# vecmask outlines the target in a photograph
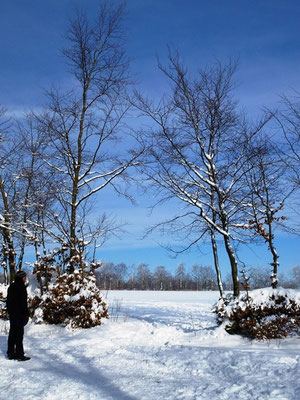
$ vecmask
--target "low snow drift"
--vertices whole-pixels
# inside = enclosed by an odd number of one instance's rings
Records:
[[[5,355],[8,323],[1,321],[0,347],[2,354],[0,358],[0,399],[29,400],[37,399],[50,400],[97,400],[101,399],[134,400],[185,399],[202,400],[246,400],[297,400],[300,389],[300,338],[292,338],[281,341],[258,342],[227,334],[222,327],[217,325],[211,307],[218,299],[218,292],[139,292],[113,291],[104,294],[109,305],[111,318],[101,326],[85,330],[80,329],[74,331],[56,326],[30,324],[26,329],[24,344],[28,354],[33,358],[25,364],[6,360]]]

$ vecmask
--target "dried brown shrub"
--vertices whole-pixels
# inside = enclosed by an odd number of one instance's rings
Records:
[[[225,328],[228,333],[235,334],[239,334],[254,339],[263,340],[284,338],[288,336],[300,334],[300,303],[298,298],[293,293],[293,291],[283,290],[271,290],[267,289],[265,295],[259,300],[250,292],[242,294],[237,298],[228,297],[218,302],[214,309],[217,315],[217,319],[219,323],[225,323]],[[259,291],[252,291],[256,293]]]

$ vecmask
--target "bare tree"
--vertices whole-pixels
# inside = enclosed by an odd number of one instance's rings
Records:
[[[270,284],[270,275],[268,271],[264,268],[260,267],[250,267],[249,270],[249,281],[251,289],[263,288],[269,286]]]
[[[119,289],[120,289],[124,282],[124,279],[127,273],[127,267],[125,263],[122,262],[115,265],[115,272],[117,280],[116,285],[118,290]]]
[[[186,273],[184,263],[181,263],[177,266],[176,270],[175,275],[177,289],[181,290],[184,288],[184,284],[186,279]]]
[[[235,297],[239,294],[239,285],[237,261],[232,243],[238,237],[234,233],[240,219],[244,195],[242,177],[245,173],[245,164],[248,154],[247,150],[251,140],[262,128],[266,121],[261,121],[254,127],[249,127],[244,117],[238,114],[236,102],[232,99],[232,79],[236,66],[231,64],[223,65],[219,63],[199,73],[195,79],[190,77],[186,68],[181,62],[178,55],[169,53],[169,67],[159,66],[172,84],[172,92],[170,96],[165,96],[157,105],[137,93],[136,97],[136,105],[141,112],[152,119],[154,126],[146,135],[151,138],[149,145],[150,149],[147,153],[147,163],[143,171],[149,182],[154,186],[160,202],[176,198],[182,203],[183,212],[168,220],[162,222],[155,227],[167,227],[175,233],[180,233],[182,243],[187,243],[184,251],[197,244],[208,236],[212,246],[220,294],[223,296],[223,290],[217,250],[217,236],[222,238],[230,262]]]
[[[11,137],[9,135],[11,127],[10,121],[6,117],[6,110],[2,107],[0,107],[0,160],[1,164],[0,171],[0,231],[3,239],[1,252],[2,254],[2,266],[4,270],[4,280],[7,284],[9,280],[13,281],[15,274],[15,270],[16,264],[15,259],[16,255],[13,236],[13,212],[11,208],[9,197],[9,189],[11,185],[7,182],[12,179],[7,170],[10,165],[11,167],[13,150]]]
[[[50,151],[43,157],[49,167],[61,176],[62,185],[57,195],[59,211],[54,222],[61,235],[62,239],[70,249],[70,258],[77,255],[79,242],[85,246],[95,242],[99,236],[102,240],[113,226],[105,214],[100,218],[101,224],[92,228],[88,218],[95,195],[100,193],[109,185],[115,189],[118,194],[130,197],[121,183],[121,177],[123,183],[130,179],[127,172],[130,167],[137,165],[139,157],[143,149],[134,150],[135,144],[123,122],[130,105],[125,99],[126,89],[129,83],[128,72],[128,62],[123,49],[123,38],[122,21],[124,13],[124,6],[102,5],[93,25],[89,21],[86,14],[79,12],[71,22],[67,37],[71,46],[62,50],[74,79],[74,89],[62,94],[53,87],[48,93],[49,103],[48,109],[41,115],[37,117],[44,131],[48,133]]]
[[[201,270],[201,266],[197,264],[194,264],[192,267],[192,276],[194,280],[196,283],[196,290],[198,291],[200,290],[200,286]]]
[[[296,92],[294,97],[281,96],[281,109],[272,113],[278,124],[279,132],[277,132],[279,145],[277,150],[279,155],[287,170],[286,179],[288,184],[293,183],[295,190],[289,204],[289,206],[296,218],[290,219],[288,230],[291,233],[299,235],[299,208],[300,172],[300,96],[299,92]]]
[[[212,267],[210,266],[201,266],[200,269],[200,286],[202,290],[213,290],[215,289],[216,275]]]
[[[137,270],[136,279],[140,289],[144,290],[148,290],[151,289],[152,278],[151,277],[151,273],[147,264],[143,263],[142,263],[137,266]]]
[[[168,284],[170,281],[171,274],[166,270],[165,266],[157,266],[154,271],[153,276],[154,288],[157,290],[168,290]]]
[[[18,153],[19,161],[14,178],[15,192],[13,200],[13,206],[19,217],[20,228],[19,226],[20,236],[18,246],[18,251],[19,255],[18,259],[17,268],[20,269],[22,265],[26,246],[30,244],[34,246],[37,260],[40,246],[44,251],[46,248],[46,242],[52,232],[53,226],[49,218],[54,205],[55,195],[60,183],[56,174],[48,169],[46,164],[40,155],[47,151],[48,144],[47,137],[39,128],[33,115],[28,113],[22,121],[16,121],[17,128],[15,134],[15,140],[20,141],[20,149]]]
[[[4,270],[4,279],[7,284],[9,277],[12,281],[14,279],[16,262],[15,261],[16,252],[15,251],[12,232],[12,215],[8,198],[7,193],[5,187],[5,182],[0,174],[0,189],[2,204],[0,218],[0,227],[3,239],[2,246],[2,266]],[[9,268],[9,274],[7,273]]]
[[[272,287],[276,289],[278,282],[278,276],[279,256],[275,244],[275,228],[283,222],[286,218],[283,212],[285,203],[294,191],[294,187],[287,180],[286,166],[278,156],[278,152],[274,149],[274,145],[264,134],[264,138],[257,141],[254,149],[252,149],[254,156],[249,158],[251,165],[247,170],[246,176],[247,184],[249,188],[249,195],[248,204],[250,205],[249,214],[249,228],[265,241],[272,256],[272,262],[270,263],[272,267]]]
[[[98,271],[96,271],[97,280],[100,287],[106,290],[111,290],[112,288],[112,284],[115,278],[114,269],[114,264],[110,262],[106,263],[104,263]]]
[[[3,238],[3,249],[4,259],[2,264],[5,269],[8,263],[10,279],[14,279],[15,268],[21,269],[23,262],[25,247],[29,245],[34,245],[37,254],[37,248],[40,243],[43,243],[45,248],[45,232],[47,231],[45,223],[46,218],[46,214],[53,200],[52,190],[55,185],[55,181],[53,176],[48,176],[39,155],[47,145],[41,132],[38,132],[33,125],[34,121],[29,115],[28,118],[24,118],[22,123],[19,121],[15,121],[10,125],[10,129],[5,142],[5,155],[2,165],[2,170],[0,176],[0,191],[1,197],[0,207],[2,216],[1,230]]]

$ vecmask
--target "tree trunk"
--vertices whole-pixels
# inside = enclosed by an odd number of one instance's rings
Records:
[[[213,251],[215,270],[216,270],[217,282],[221,298],[224,298],[224,291],[222,282],[221,273],[219,265],[219,260],[218,256],[217,247],[215,236],[215,234],[213,230],[211,230],[211,242]]]
[[[0,177],[0,189],[5,212],[4,216],[5,222],[4,227],[2,227],[2,231],[4,239],[5,244],[6,243],[8,251],[8,257],[9,273],[10,283],[14,280],[15,276],[15,266],[16,268],[15,259],[15,254],[13,242],[11,235],[10,228],[11,221],[10,218],[9,207],[7,199],[7,194],[6,194],[1,176]]]
[[[222,281],[218,255],[216,239],[215,238],[215,233],[214,229],[210,229],[211,237],[211,242],[213,251],[215,270],[216,270],[217,282],[221,298],[224,298],[224,293]],[[211,204],[213,210],[214,204],[214,194],[212,191],[211,198]],[[216,213],[214,210],[212,216],[214,225],[215,223],[216,225]],[[213,173],[213,176],[215,176],[213,167],[212,169]]]
[[[232,275],[233,289],[233,293],[235,297],[239,296],[240,292],[237,263],[229,238],[226,236],[224,236],[224,240],[225,246],[230,262]]]
[[[273,272],[271,277],[272,281],[271,285],[274,290],[277,287],[278,283],[277,275],[278,271],[279,262],[278,261],[279,257],[273,242],[273,238],[272,229],[271,223],[269,223],[269,238],[268,242],[270,251],[271,251],[273,259],[273,262],[271,263],[272,269],[273,267]]]
[[[5,253],[5,249],[3,246],[3,255],[4,253],[3,264],[2,263],[3,270],[4,282],[7,286],[9,282],[9,280],[7,266],[7,257]]]
[[[77,219],[76,214],[77,208],[76,201],[77,203],[78,182],[77,173],[76,171],[76,175],[73,180],[72,199],[71,210],[70,231],[70,259],[76,255],[77,253],[76,249],[77,241],[76,231]],[[69,269],[69,273],[73,273],[74,271],[74,267],[72,263],[70,263]]]
[[[79,131],[77,139],[77,152],[76,161],[74,161],[74,175],[72,178],[73,183],[72,194],[71,216],[70,235],[71,240],[70,259],[77,254],[77,236],[76,234],[77,218],[76,214],[77,210],[77,200],[79,181],[79,176],[81,167],[82,159],[82,139],[84,131],[84,124],[86,109],[87,96],[88,86],[85,85],[83,89],[82,107],[81,112],[80,120]],[[73,273],[74,271],[74,266],[70,264],[70,272]]]

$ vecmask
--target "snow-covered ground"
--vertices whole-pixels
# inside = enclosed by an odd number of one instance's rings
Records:
[[[298,400],[300,396],[300,338],[260,343],[229,335],[222,328],[217,326],[210,307],[218,298],[217,292],[159,292],[113,291],[105,294],[111,309],[111,319],[101,326],[87,330],[70,331],[61,327],[29,324],[26,328],[24,343],[26,353],[33,358],[26,362],[10,361],[5,358],[8,323],[0,321],[0,399],[25,400],[71,400],[80,399],[157,400],[161,399],[234,400],[250,399],[255,400]]]

